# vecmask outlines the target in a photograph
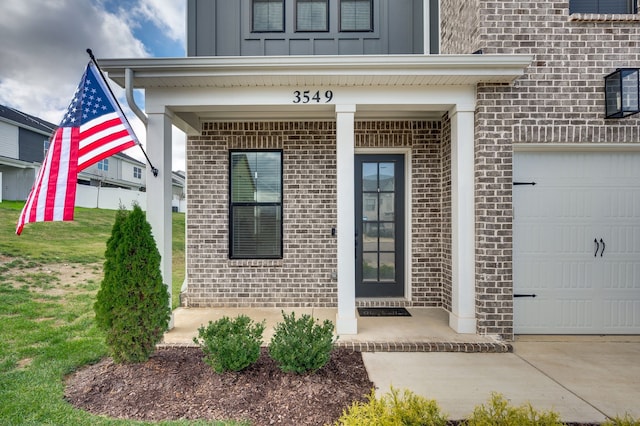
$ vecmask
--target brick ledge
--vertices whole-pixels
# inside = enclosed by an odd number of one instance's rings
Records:
[[[334,346],[361,352],[449,352],[472,353],[509,353],[513,352],[513,346],[509,343],[503,342],[481,343],[439,342],[338,342]],[[199,347],[194,343],[161,343],[156,346],[162,348],[185,347]]]
[[[579,22],[590,21],[610,22],[629,21],[636,21],[640,22],[640,14],[592,14],[576,13],[569,16],[569,21],[575,21]]]

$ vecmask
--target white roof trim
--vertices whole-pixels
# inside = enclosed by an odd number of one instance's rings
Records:
[[[331,84],[347,86],[369,86],[470,85],[480,83],[511,83],[523,74],[534,58],[530,55],[367,55],[363,56],[314,56],[210,57],[115,59],[99,59],[102,69],[108,73],[110,78],[124,88],[126,68],[134,71],[133,84],[135,88],[166,87],[231,87],[254,86],[289,86],[306,82],[314,84]]]

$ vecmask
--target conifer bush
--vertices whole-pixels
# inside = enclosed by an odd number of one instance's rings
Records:
[[[373,390],[367,398],[367,402],[354,402],[343,414],[336,423],[336,426],[387,426],[410,425],[441,426],[446,426],[448,422],[447,414],[442,413],[436,401],[427,399],[408,390],[404,390],[402,394],[396,389],[392,387],[391,392],[377,399]]]
[[[136,204],[130,213],[121,208],[117,213],[111,235],[105,252],[104,275],[94,306],[97,326],[105,332],[107,345],[115,362],[142,362],[147,360],[167,329],[170,317],[169,295],[166,286],[163,282],[160,269],[160,256],[149,224],[141,208]]]
[[[537,411],[530,404],[526,404],[516,407],[512,406],[506,398],[502,395],[497,393],[493,393],[488,403],[476,406],[471,416],[463,424],[466,426],[493,426],[497,425],[512,426],[563,426],[559,414],[553,411]]]
[[[285,372],[292,372],[300,374],[316,371],[326,365],[330,358],[334,343],[333,335],[334,327],[333,323],[326,319],[321,325],[311,316],[304,314],[296,320],[294,312],[289,315],[282,312],[284,320],[276,325],[273,337],[269,346],[269,354],[278,364],[280,369]]]
[[[245,315],[239,315],[234,320],[226,316],[214,322],[210,321],[207,327],[202,326],[198,330],[198,338],[193,338],[194,342],[200,345],[205,355],[205,362],[211,366],[218,374],[228,371],[240,371],[255,363],[259,359],[263,333],[265,328],[265,322],[256,323]]]

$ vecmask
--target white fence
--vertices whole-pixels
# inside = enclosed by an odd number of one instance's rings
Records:
[[[117,210],[122,205],[127,209],[132,209],[133,205],[137,202],[141,209],[146,211],[146,193],[118,188],[99,187],[84,185],[77,185],[75,206],[81,207]]]
[[[142,192],[117,188],[99,187],[83,185],[77,185],[75,206],[90,208],[96,208],[117,210],[121,204],[127,209],[131,210],[136,201],[143,211],[146,211],[146,193]],[[186,200],[175,197],[172,201],[172,207],[174,211],[186,212]]]

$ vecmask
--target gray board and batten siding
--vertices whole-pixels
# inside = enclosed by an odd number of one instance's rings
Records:
[[[284,31],[276,32],[260,32],[252,31],[252,0],[188,0],[187,7],[188,30],[187,37],[187,56],[220,56],[329,55],[396,54],[424,54],[424,19],[423,0],[373,0],[372,27],[370,31],[340,31],[339,16],[339,0],[328,0],[328,31],[296,31],[295,12],[296,0],[284,0]],[[431,1],[430,11],[430,32],[437,35],[438,1]],[[438,53],[437,36],[432,38],[430,53]]]

